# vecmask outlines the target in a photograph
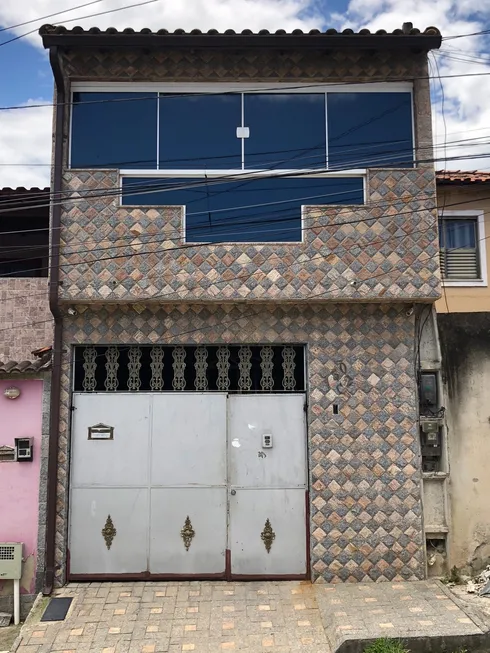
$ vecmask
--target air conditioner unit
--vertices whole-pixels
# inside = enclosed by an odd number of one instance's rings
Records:
[[[22,543],[15,543],[7,542],[5,543],[0,543],[0,580],[19,580],[22,575]]]

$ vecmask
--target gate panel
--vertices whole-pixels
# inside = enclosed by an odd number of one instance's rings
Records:
[[[113,574],[138,573],[147,571],[148,549],[148,490],[144,488],[92,489],[72,489],[71,498],[70,546],[70,576],[80,574]]]
[[[229,397],[229,428],[228,432],[230,467],[230,528],[231,572],[235,575],[306,575],[306,431],[303,395],[249,395]]]
[[[232,486],[243,487],[306,487],[306,459],[304,395],[234,395],[229,398],[229,431],[230,481]],[[263,436],[271,436],[271,448],[264,447]]]
[[[146,395],[128,395],[102,393],[98,394],[74,394],[73,399],[73,412],[71,454],[71,484],[73,488],[84,486],[114,487],[147,486],[148,480],[150,397]],[[89,439],[88,429],[98,424],[102,424],[113,428],[112,439]]]
[[[226,486],[226,394],[185,393],[175,394],[153,395],[152,435],[151,440],[151,486],[174,486]]]
[[[148,529],[149,501],[148,478],[149,453],[150,397],[143,395],[113,395],[107,394],[75,394],[73,398],[74,409],[73,414],[71,448],[71,462],[70,533],[69,539],[70,559],[70,574],[117,574],[145,572],[148,568]]]
[[[227,479],[226,424],[226,394],[191,393],[153,396],[152,435],[150,545],[150,572],[157,574],[202,575],[209,574],[224,574],[227,531],[226,483]]]
[[[182,576],[193,575],[224,574],[226,565],[225,556],[227,535],[226,512],[226,488],[188,488],[155,488],[151,490],[150,572],[156,574],[177,574]]]
[[[233,575],[250,575],[269,576],[282,575],[289,576],[306,574],[306,538],[305,491],[294,489],[248,489],[236,489],[236,495],[232,495],[230,502],[230,530],[231,570]]]

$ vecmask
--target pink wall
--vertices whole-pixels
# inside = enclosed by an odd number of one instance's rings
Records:
[[[14,446],[14,437],[34,437],[33,462],[0,462],[0,541],[19,541],[24,543],[23,554],[24,561],[21,593],[33,593],[35,589],[35,577],[38,525],[38,509],[42,422],[42,398],[43,382],[39,380],[0,380],[0,445]],[[15,400],[4,398],[4,390],[11,385],[21,389],[21,395]],[[0,581],[0,594],[10,593],[11,583],[6,581],[3,585]]]

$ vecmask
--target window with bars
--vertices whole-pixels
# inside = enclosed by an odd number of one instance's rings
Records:
[[[79,392],[179,392],[280,393],[304,392],[305,388],[305,358],[303,345],[258,345],[144,346],[76,346],[74,352],[74,391]]]
[[[439,222],[440,262],[442,278],[449,281],[467,281],[482,279],[481,268],[480,243],[478,217],[455,216],[448,217],[440,217]]]

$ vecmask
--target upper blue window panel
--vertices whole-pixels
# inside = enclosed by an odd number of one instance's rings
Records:
[[[245,140],[245,168],[250,169],[281,169],[326,168],[326,133],[325,94],[309,94],[297,93],[293,94],[273,93],[271,94],[244,94],[244,125],[250,129],[250,135]]]
[[[330,169],[381,167],[413,167],[412,99],[410,93],[385,93],[381,92],[345,93],[328,93],[327,98],[328,140],[328,164]]]
[[[144,205],[185,206],[185,229],[187,242],[297,242],[302,240],[302,206],[350,204],[364,204],[362,178],[271,177],[236,181],[221,181],[217,179],[152,179],[124,178],[122,204],[127,205]]]
[[[237,138],[236,130],[241,124],[241,94],[167,96],[160,94],[159,145],[160,169],[241,169],[241,140]]]
[[[157,116],[157,93],[112,93],[74,92],[73,97],[72,130],[71,137],[71,168],[111,168],[134,169],[156,169],[157,149],[156,136]]]

